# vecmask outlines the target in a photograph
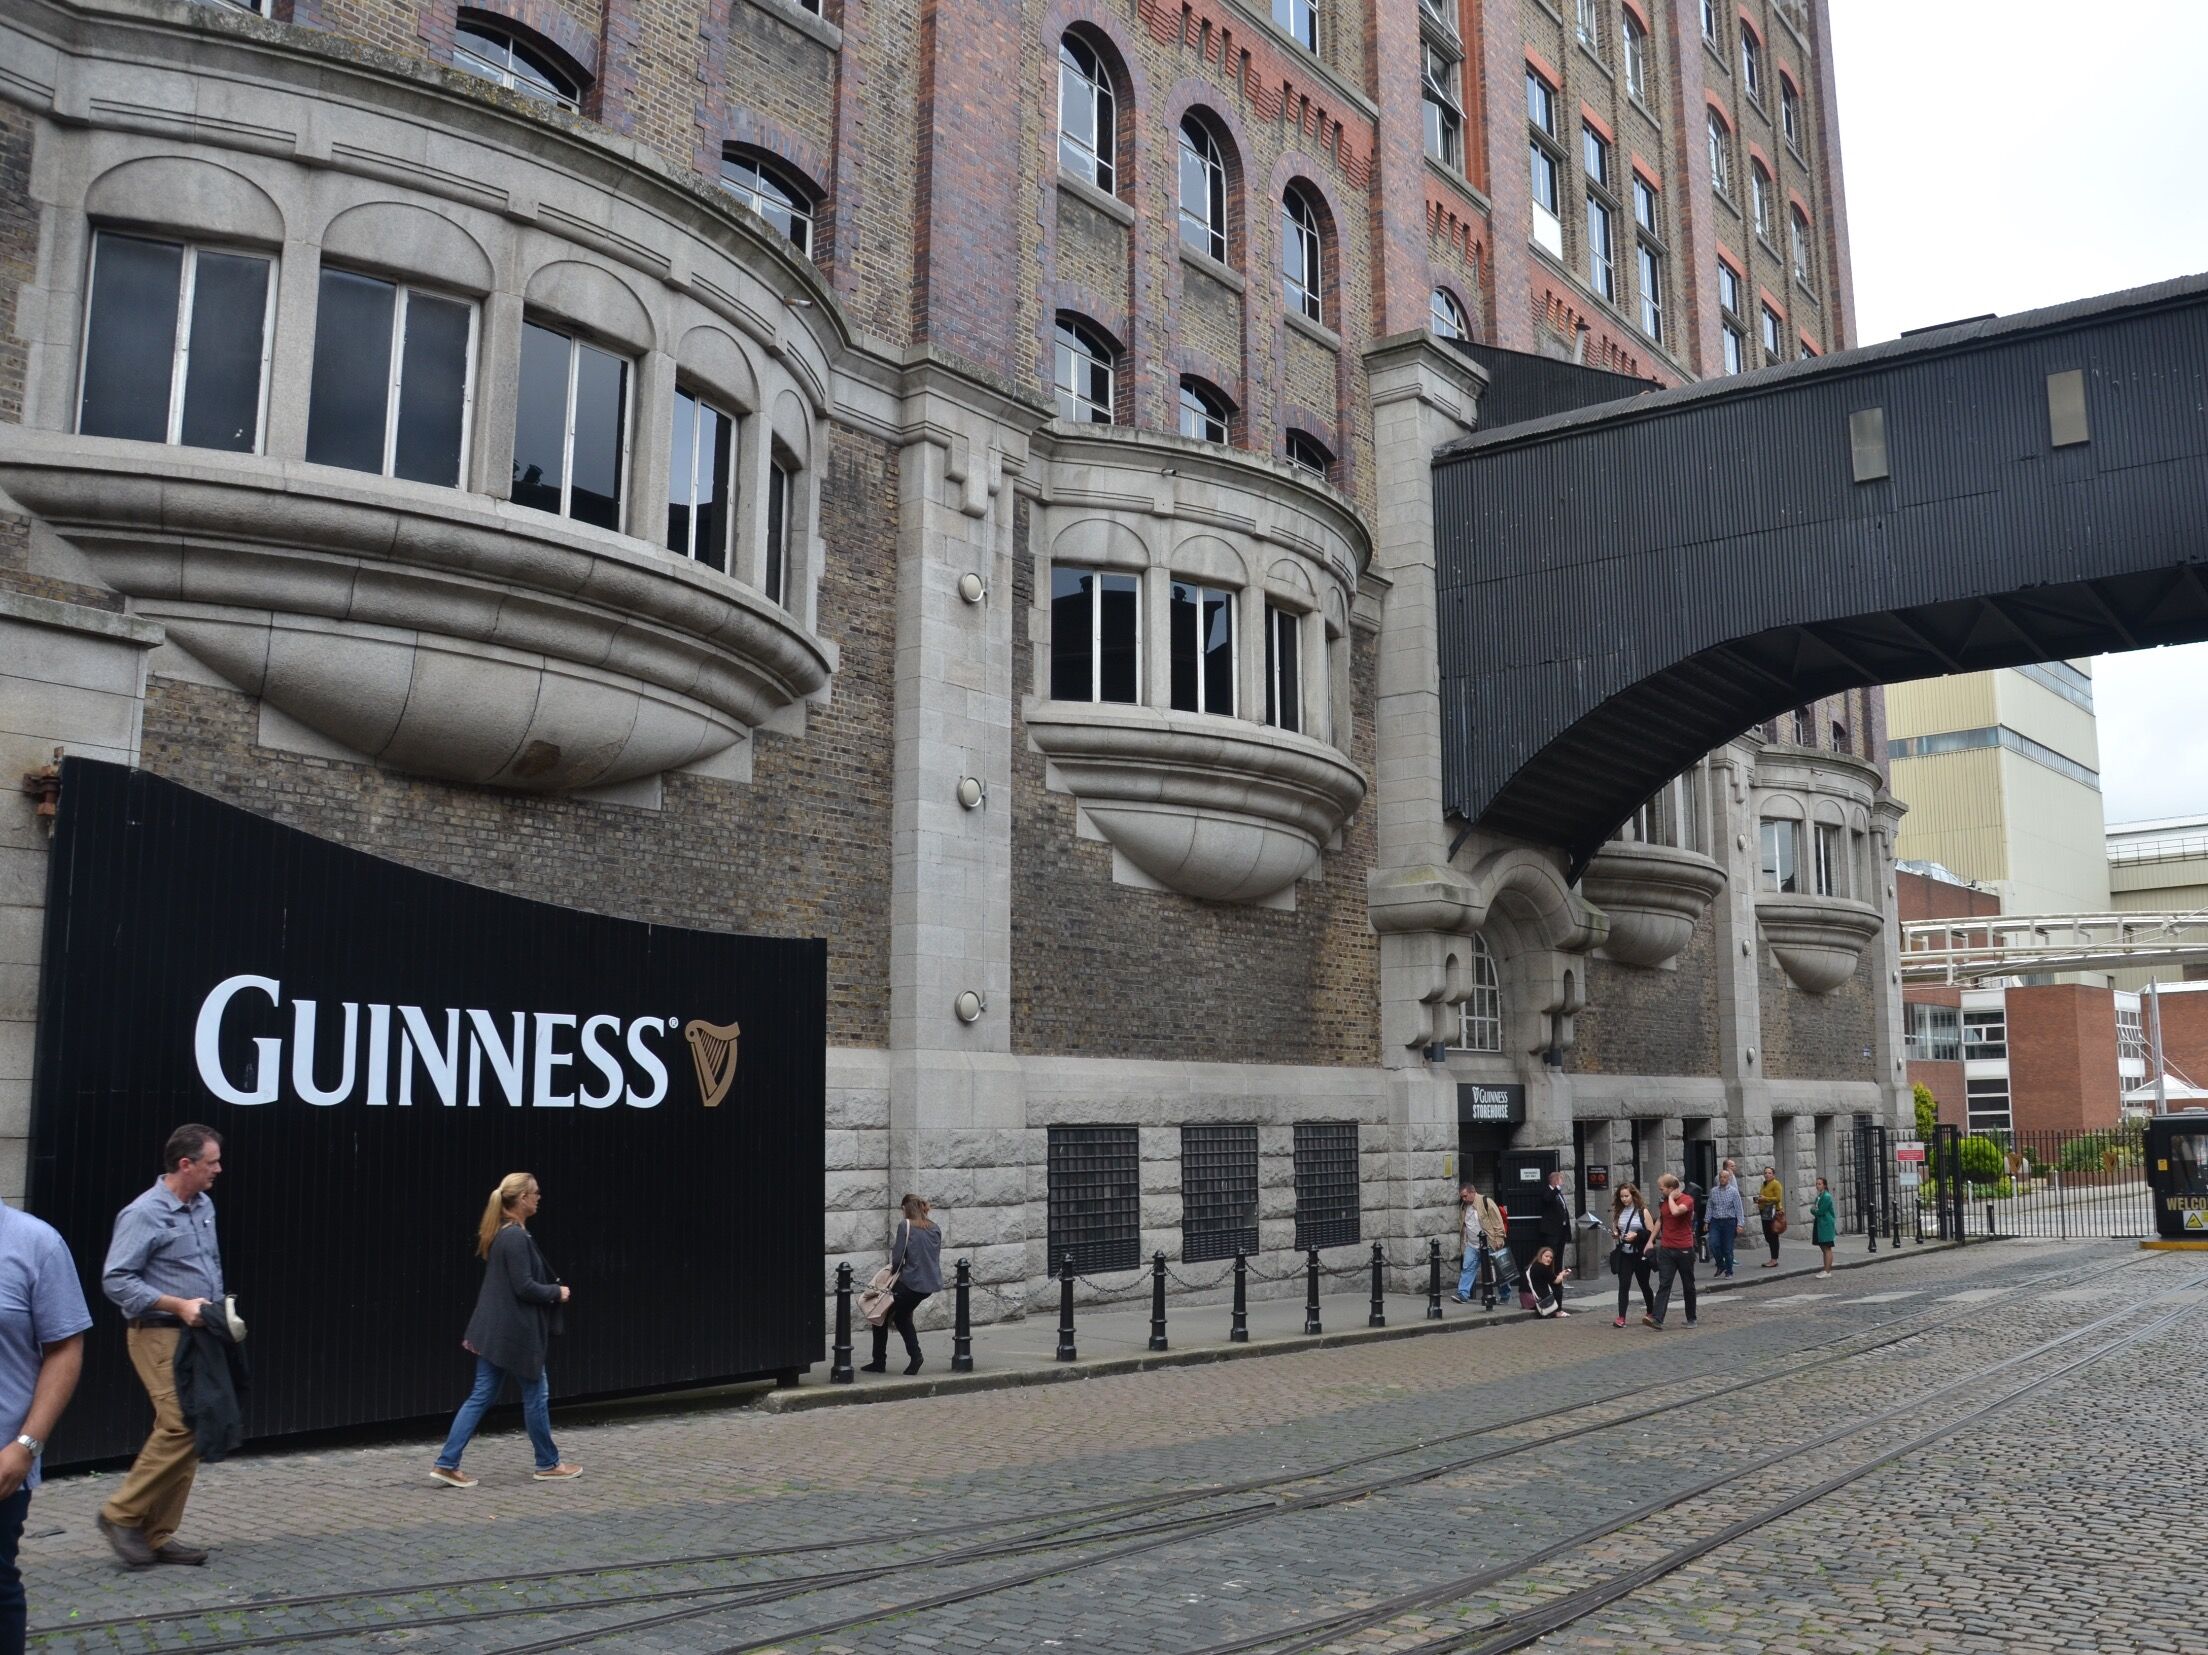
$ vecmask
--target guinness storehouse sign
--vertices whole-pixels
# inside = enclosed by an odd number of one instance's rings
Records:
[[[248,1432],[260,1436],[447,1414],[464,1392],[471,1360],[458,1344],[481,1277],[471,1238],[488,1193],[508,1171],[535,1173],[544,1199],[531,1231],[574,1295],[550,1364],[555,1395],[570,1397],[793,1372],[821,1359],[826,952],[822,941],[729,935],[613,918],[457,883],[290,829],[139,771],[68,759],[52,856],[32,1118],[30,1206],[63,1231],[98,1319],[84,1379],[48,1460],[61,1465],[131,1451],[142,1433],[143,1405],[98,1281],[115,1210],[151,1183],[169,1130],[196,1119],[225,1134],[225,1173],[214,1191],[228,1280],[255,1326]]]
[[[1526,1117],[1525,1085],[1517,1083],[1494,1085],[1460,1082],[1457,1087],[1459,1124],[1500,1125],[1522,1125]]]

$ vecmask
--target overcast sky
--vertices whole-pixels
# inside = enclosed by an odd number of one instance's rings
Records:
[[[1817,0],[1831,11],[1860,341],[1870,344],[1911,328],[1991,312],[2007,314],[2208,269],[2208,197],[2198,173],[2208,142],[2208,0],[2108,0],[2086,12],[2047,0]],[[2208,644],[2100,658],[2095,667],[2104,810],[2108,822],[2208,811]]]

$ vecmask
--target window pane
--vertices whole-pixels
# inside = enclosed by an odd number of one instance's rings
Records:
[[[575,520],[614,530],[620,527],[623,456],[622,447],[627,361],[595,347],[579,344],[574,411],[573,473],[570,489],[569,515]]]
[[[1082,570],[1054,567],[1052,571],[1051,608],[1051,663],[1050,694],[1053,699],[1069,701],[1094,700],[1093,585],[1096,576]]]
[[[1134,575],[1114,574],[1099,577],[1101,612],[1101,641],[1099,667],[1100,700],[1133,705],[1139,698],[1139,668],[1138,641],[1139,581]]]
[[[1300,731],[1300,711],[1299,626],[1297,617],[1283,610],[1269,610],[1267,687],[1268,691],[1267,720],[1285,731]]]
[[[571,342],[566,336],[525,321],[520,359],[511,499],[518,504],[553,513],[561,511]]]
[[[311,462],[381,474],[384,464],[389,385],[391,332],[397,301],[396,284],[337,270],[324,269],[320,277],[306,457]]]
[[[694,554],[698,562],[727,573],[728,542],[734,502],[733,472],[736,428],[734,418],[708,406],[698,404],[697,479],[697,529]],[[769,597],[780,602],[781,579],[778,566]],[[783,548],[779,538],[773,545],[778,558]]]
[[[466,303],[409,292],[407,297],[393,471],[400,478],[443,486],[458,486],[464,434],[471,308]]]
[[[1209,713],[1230,714],[1235,710],[1235,680],[1233,594],[1207,589],[1203,594],[1204,648],[1204,706]]]
[[[695,497],[697,402],[691,396],[678,390],[674,398],[669,467],[666,544],[668,551],[687,558],[692,552],[692,510]]]
[[[97,237],[79,424],[82,434],[165,442],[183,254],[182,246],[102,233]]]
[[[1174,581],[1170,590],[1170,703],[1174,710],[1192,712],[1199,710],[1199,680],[1198,643],[1200,619],[1200,588]]]
[[[270,265],[264,258],[201,251],[196,259],[181,440],[184,445],[251,453],[257,442]]]
[[[770,466],[767,523],[767,545],[766,596],[773,602],[782,603],[788,552],[790,491],[792,472],[777,462]]]

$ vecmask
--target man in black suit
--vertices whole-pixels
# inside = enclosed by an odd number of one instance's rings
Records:
[[[1569,1262],[1568,1248],[1573,1236],[1573,1217],[1564,1187],[1564,1172],[1558,1169],[1550,1174],[1540,1196],[1540,1245],[1552,1248],[1559,1268]],[[1560,1280],[1555,1289],[1556,1299],[1560,1306],[1564,1295]]]

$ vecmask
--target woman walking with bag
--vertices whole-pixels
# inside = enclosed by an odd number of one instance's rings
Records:
[[[885,1373],[889,1328],[894,1323],[909,1358],[905,1375],[918,1374],[923,1360],[913,1321],[913,1311],[941,1287],[940,1257],[941,1233],[929,1217],[930,1203],[909,1192],[901,1199],[902,1216],[889,1260],[892,1298],[884,1316],[872,1324],[873,1354],[863,1371]]]
[[[476,1378],[470,1394],[458,1410],[447,1439],[432,1468],[432,1479],[449,1487],[474,1488],[478,1480],[460,1471],[459,1461],[482,1418],[512,1376],[520,1390],[525,1426],[535,1454],[534,1481],[568,1480],[580,1475],[580,1468],[562,1460],[550,1433],[547,1351],[555,1307],[569,1300],[569,1288],[556,1280],[526,1227],[541,1203],[541,1191],[532,1174],[512,1172],[491,1193],[479,1224],[476,1252],[487,1266],[462,1346],[476,1356]]]
[[[1818,1279],[1828,1278],[1832,1272],[1837,1234],[1836,1208],[1827,1179],[1821,1176],[1816,1180],[1818,1192],[1812,1209],[1813,1229],[1813,1242],[1821,1248],[1823,1267],[1818,1274]]]
[[[1655,1309],[1647,1251],[1655,1233],[1655,1226],[1636,1186],[1628,1182],[1620,1186],[1613,1199],[1609,1228],[1614,1240],[1612,1266],[1618,1281],[1618,1301],[1614,1327],[1626,1327],[1631,1287],[1637,1279],[1645,1313],[1652,1317]]]
[[[1767,1166],[1764,1181],[1759,1191],[1757,1202],[1763,1235],[1771,1255],[1762,1267],[1771,1268],[1778,1266],[1780,1254],[1780,1239],[1787,1227],[1783,1185],[1777,1176],[1775,1166]]]

